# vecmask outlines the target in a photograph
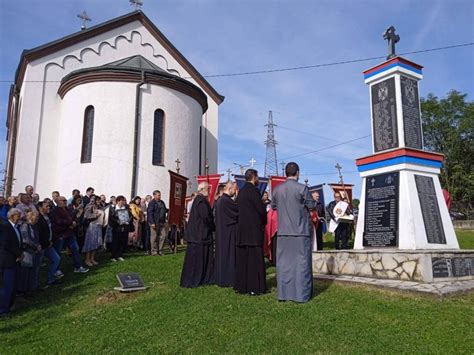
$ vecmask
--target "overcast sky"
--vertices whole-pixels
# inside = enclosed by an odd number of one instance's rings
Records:
[[[474,41],[474,2],[469,0],[429,1],[425,0],[407,1],[268,0],[144,0],[143,11],[196,68],[204,75],[234,73],[320,64],[386,55],[387,46],[381,36],[385,28],[394,24],[401,38],[396,51],[401,53]],[[300,165],[304,179],[308,178],[310,184],[337,182],[336,161],[342,165],[346,182],[355,184],[355,198],[360,194],[360,179],[353,160],[372,153],[370,136],[335,148],[330,145],[370,135],[370,115],[368,89],[363,80],[362,71],[378,64],[381,59],[357,63],[269,74],[212,78],[207,79],[226,99],[220,107],[219,122],[219,172],[223,173],[236,162],[246,164],[252,158],[257,159],[256,168],[262,171],[265,157],[266,120],[271,109],[276,125],[277,157],[288,162],[291,157],[312,151],[318,152],[294,158]],[[126,0],[0,0],[0,138],[0,161],[4,161],[6,146],[4,139],[8,93],[22,50],[37,46],[77,31],[81,24],[75,15],[85,9],[95,25],[133,10]],[[410,55],[405,57],[424,66],[424,78],[420,84],[420,95],[424,98],[429,92],[443,98],[452,88],[467,94],[472,101],[474,96],[474,46]]]

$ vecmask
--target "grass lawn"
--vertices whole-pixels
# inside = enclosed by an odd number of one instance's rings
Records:
[[[183,257],[182,252],[175,255],[167,255],[163,257],[147,257],[136,254],[131,255],[122,263],[112,263],[103,259],[101,265],[85,275],[72,274],[69,259],[65,263],[66,276],[62,284],[40,292],[31,301],[18,300],[14,316],[0,321],[0,354],[25,353],[206,353],[210,352],[257,353],[379,353],[471,353],[474,348],[474,294],[442,300],[426,297],[403,294],[360,286],[351,286],[319,281],[315,281],[315,297],[307,304],[280,303],[275,300],[275,268],[268,268],[268,282],[272,292],[258,297],[237,295],[230,289],[224,289],[214,286],[195,289],[182,289],[178,286]],[[146,292],[124,295],[110,291],[117,283],[115,274],[128,271],[140,272],[149,288]],[[464,247],[472,246],[473,232],[460,235]]]

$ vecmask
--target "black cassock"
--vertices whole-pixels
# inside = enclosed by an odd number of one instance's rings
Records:
[[[236,244],[236,272],[234,285],[234,289],[240,293],[249,293],[262,294],[266,292],[266,277],[263,248],[264,238],[264,230],[267,220],[266,208],[262,200],[258,189],[252,183],[246,183],[244,187],[240,190],[236,200],[238,207],[239,217]]]
[[[206,197],[198,194],[193,201],[185,237],[187,244],[181,277],[180,285],[187,288],[191,288],[214,283],[214,266],[213,243],[213,238],[212,234],[215,230],[215,226],[211,207]]]
[[[232,200],[230,196],[224,193],[216,202],[215,206],[216,226],[216,240],[215,259],[216,263],[215,274],[215,280],[217,285],[223,287],[231,287],[234,285],[235,271],[235,246],[238,218],[238,205]]]

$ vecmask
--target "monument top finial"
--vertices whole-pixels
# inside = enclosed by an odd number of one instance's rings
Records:
[[[396,57],[395,46],[395,44],[399,42],[400,38],[400,36],[394,32],[397,30],[393,26],[388,27],[383,34],[383,38],[388,41],[388,53],[387,60]]]

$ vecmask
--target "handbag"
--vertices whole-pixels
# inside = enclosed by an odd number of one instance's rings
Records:
[[[24,251],[23,253],[23,257],[21,261],[21,266],[23,267],[32,268],[33,266],[33,257],[34,257],[32,253]]]

